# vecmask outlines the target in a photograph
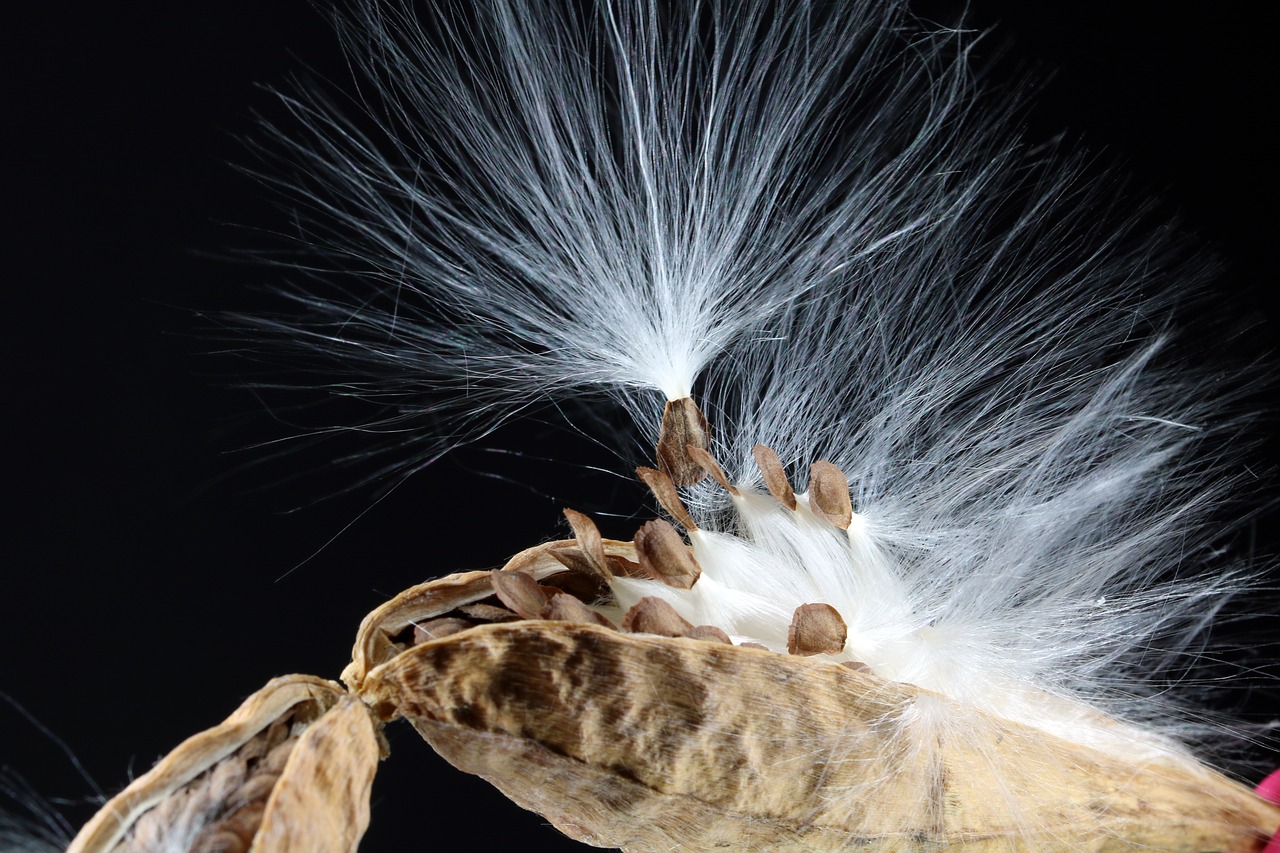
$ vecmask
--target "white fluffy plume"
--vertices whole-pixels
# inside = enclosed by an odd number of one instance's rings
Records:
[[[1165,689],[1193,663],[1217,610],[1248,580],[1206,564],[1223,498],[1240,475],[1241,387],[1180,357],[1172,312],[1205,279],[1205,265],[1180,257],[1171,235],[1080,179],[1080,163],[1048,146],[1027,146],[1009,130],[1011,108],[977,95],[966,56],[973,34],[924,28],[895,3],[764,2],[483,0],[467,11],[377,5],[341,22],[351,59],[363,79],[359,100],[345,106],[318,95],[284,97],[300,128],[278,129],[292,173],[273,176],[297,202],[316,277],[290,294],[295,311],[253,321],[330,380],[333,393],[371,401],[377,412],[356,428],[394,432],[398,466],[409,467],[539,401],[588,395],[625,405],[646,437],[655,438],[663,403],[694,395],[711,423],[711,446],[738,494],[707,481],[683,493],[698,529],[688,533],[704,575],[689,592],[625,578],[614,582],[620,604],[661,594],[694,623],[719,625],[736,638],[784,648],[791,611],[809,601],[833,604],[850,628],[843,657],[1006,718],[1109,749],[1173,750],[1166,736],[1190,732]],[[765,495],[752,451],[757,442],[773,448],[799,487],[813,461],[831,460],[849,477],[855,512],[848,534]],[[1142,738],[1096,726],[1091,706],[1145,726]],[[418,424],[445,420],[448,434],[411,432]]]

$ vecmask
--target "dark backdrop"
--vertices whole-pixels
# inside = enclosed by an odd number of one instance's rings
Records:
[[[371,509],[368,490],[313,503],[347,484],[348,474],[328,471],[325,446],[303,450],[289,465],[311,472],[300,482],[272,484],[281,469],[245,467],[254,444],[286,433],[254,397],[232,388],[243,365],[213,352],[203,311],[253,308],[278,271],[226,259],[254,235],[226,224],[279,225],[267,192],[227,166],[248,159],[238,138],[252,131],[252,110],[272,110],[271,98],[255,84],[279,83],[304,65],[342,80],[341,57],[323,17],[301,0],[216,3],[50,4],[4,27],[6,271],[3,294],[7,495],[0,577],[0,688],[61,739],[105,789],[114,790],[186,736],[221,719],[268,678],[288,671],[338,676],[362,614],[406,586],[442,572],[499,565],[512,552],[561,532],[560,506],[589,510],[642,505],[623,477],[592,474],[591,464],[624,473],[628,466],[539,422],[499,434],[414,478]],[[995,79],[1055,71],[1034,101],[1031,134],[1042,139],[1064,129],[1165,197],[1229,266],[1218,290],[1260,326],[1256,342],[1274,337],[1275,313],[1264,305],[1274,283],[1274,13],[1265,21],[1244,4],[1216,4],[1192,14],[1154,3],[1031,3],[973,0],[970,21],[1000,27],[986,50],[1009,46]],[[394,756],[380,771],[367,850],[397,850],[413,840],[433,849],[574,850],[539,818],[513,807],[487,785],[451,770],[402,725],[389,731]],[[49,798],[77,800],[90,792],[52,740],[12,709],[0,705],[0,761]],[[1259,554],[1276,542],[1265,522],[1256,529]],[[76,824],[92,811],[71,801],[62,806]],[[1252,704],[1265,713],[1277,693],[1262,689]],[[560,448],[569,449],[569,463],[542,461]]]

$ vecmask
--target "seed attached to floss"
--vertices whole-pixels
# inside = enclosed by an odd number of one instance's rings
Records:
[[[728,479],[722,467],[706,449],[689,444],[686,449],[689,457],[698,464],[730,494],[736,496],[740,493],[737,489]]]
[[[776,501],[787,508],[794,511],[797,507],[797,502],[794,491],[786,475],[784,467],[775,452],[770,448],[761,444],[756,444],[752,449],[752,454],[762,475],[766,488]]]
[[[817,515],[842,530],[847,530],[852,523],[853,511],[848,481],[842,470],[830,462],[820,461],[811,465],[808,494],[810,509]]]
[[[690,446],[705,449],[709,446],[709,429],[705,417],[692,398],[685,397],[665,403],[656,455],[659,467],[676,485],[685,486],[696,484],[706,476],[704,468],[687,453]]]
[[[574,596],[567,593],[552,594],[541,615],[541,619],[556,621],[572,622],[582,624],[592,624],[612,628],[617,628],[608,618],[594,610]]]
[[[662,519],[655,519],[642,526],[635,536],[635,548],[642,568],[652,578],[679,589],[691,589],[700,577],[701,570],[686,544],[672,525]]]
[[[672,478],[662,471],[645,467],[637,467],[636,473],[650,490],[663,509],[678,523],[688,531],[694,531],[698,528],[681,499]]]
[[[695,627],[678,614],[668,602],[656,597],[644,597],[627,611],[620,627],[624,632],[650,634],[666,637],[685,637]]]
[[[788,631],[788,652],[793,655],[810,656],[820,654],[838,654],[843,650],[847,640],[847,627],[843,619],[833,606],[823,603],[803,604],[795,610]]]

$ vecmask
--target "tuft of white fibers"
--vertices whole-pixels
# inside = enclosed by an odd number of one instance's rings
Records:
[[[352,64],[362,81],[357,100],[346,105],[312,89],[281,96],[295,126],[267,126],[263,178],[292,197],[309,255],[295,270],[306,280],[288,291],[291,311],[240,319],[292,351],[292,366],[311,366],[334,395],[368,401],[373,411],[359,429],[388,432],[429,459],[441,444],[491,428],[525,405],[578,395],[635,395],[645,423],[654,421],[654,391],[671,401],[688,396],[705,368],[805,296],[824,292],[844,265],[886,254],[934,226],[963,195],[948,187],[953,171],[986,168],[984,133],[970,115],[972,81],[956,34],[902,30],[907,18],[897,4],[798,2],[781,15],[773,1],[579,4],[533,0],[452,5],[369,4],[337,20]]]
[[[1087,181],[1081,158],[1021,141],[1011,129],[1016,106],[979,94],[967,56],[976,36],[915,22],[899,2],[810,2],[481,0],[470,6],[372,4],[338,20],[362,88],[350,105],[316,93],[281,96],[301,129],[271,129],[293,171],[270,177],[296,201],[314,276],[288,293],[294,311],[251,321],[330,381],[332,393],[371,402],[375,414],[351,428],[392,432],[405,470],[537,403],[582,397],[626,409],[652,448],[664,403],[694,396],[710,423],[710,449],[734,488],[708,480],[681,491],[695,525],[686,531],[702,575],[690,590],[622,576],[610,582],[621,610],[649,595],[667,599],[684,618],[784,652],[794,609],[810,602],[833,605],[849,629],[839,660],[861,661],[883,678],[916,685],[947,699],[903,731],[965,730],[985,713],[1123,756],[1174,755],[1205,731],[1179,695],[1220,609],[1251,580],[1214,562],[1222,506],[1244,475],[1247,377],[1228,379],[1181,351],[1175,318],[1212,272],[1148,211],[1126,208],[1119,185]],[[833,462],[848,479],[855,513],[846,532],[811,507],[807,473],[814,462]],[[753,451],[758,444],[774,450],[798,493],[793,509],[767,492]],[[447,434],[413,429],[447,421]]]

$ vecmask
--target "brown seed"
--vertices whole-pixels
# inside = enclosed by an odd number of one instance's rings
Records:
[[[841,661],[841,666],[857,672],[873,673],[873,670],[864,662],[853,660]]]
[[[552,595],[542,614],[541,618],[547,620],[600,625],[615,629],[617,627],[608,619],[585,604],[574,596],[567,593],[558,593]]]
[[[769,651],[768,647],[762,644],[755,642],[744,642],[739,644],[739,647]]]
[[[687,530],[693,531],[698,529],[680,498],[672,478],[662,471],[644,467],[638,467],[636,471],[641,480],[646,484],[665,511]]]
[[[572,573],[594,577],[597,576],[597,570],[591,559],[588,558],[581,548],[574,544],[551,549],[547,553]]]
[[[474,627],[474,623],[464,619],[453,617],[441,617],[414,625],[413,641],[415,645],[449,635]]]
[[[553,594],[555,590],[563,591],[585,602],[593,602],[610,597],[610,589],[607,582],[597,574],[591,573],[585,574],[568,570],[542,578],[540,583],[548,594]]]
[[[784,467],[775,452],[770,448],[761,444],[756,444],[751,451],[761,473],[766,487],[775,500],[789,509],[795,510],[797,505],[794,491],[786,475]]]
[[[694,626],[679,615],[669,603],[657,597],[644,597],[627,611],[621,624],[621,629],[628,632],[650,634],[668,637],[684,637]]]
[[[848,480],[840,468],[829,462],[819,461],[811,466],[808,492],[810,509],[817,515],[843,530],[847,530],[852,522],[853,512],[849,489]]]
[[[608,561],[611,573],[615,576],[644,578],[648,576],[638,562],[632,561],[620,555],[608,555]]]
[[[634,542],[641,566],[647,575],[675,588],[691,589],[700,577],[700,568],[689,549],[673,526],[660,518],[645,523],[637,532]]]
[[[480,622],[487,623],[496,623],[514,621],[520,618],[517,614],[505,608],[483,603],[460,606],[459,611]]]
[[[803,604],[795,610],[788,632],[788,653],[795,655],[836,654],[843,650],[847,637],[847,628],[842,618],[833,606],[823,603]]]
[[[574,510],[566,508],[562,511],[573,531],[580,550],[588,565],[592,571],[607,580],[610,574],[601,536],[599,529],[589,517]]]
[[[722,643],[732,645],[731,638],[723,630],[718,627],[710,625],[701,625],[693,628],[685,635],[690,638]]]
[[[673,401],[668,401],[665,405],[656,455],[659,468],[669,476],[678,485],[685,486],[697,483],[707,476],[703,466],[689,456],[688,451],[689,446],[705,449],[709,444],[709,431],[706,419],[694,401],[688,397]]]
[[[686,449],[690,458],[699,465],[708,473],[727,491],[733,495],[738,495],[738,489],[730,483],[723,469],[711,454],[703,448],[692,445],[689,445]]]
[[[547,594],[531,575],[518,571],[493,571],[491,575],[492,586],[499,599],[504,605],[523,619],[538,619],[547,602]]]

